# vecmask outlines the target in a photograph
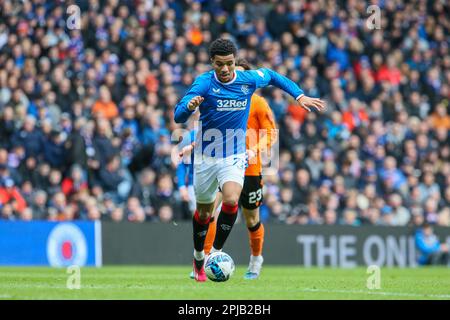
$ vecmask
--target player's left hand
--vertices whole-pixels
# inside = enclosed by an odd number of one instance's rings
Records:
[[[251,149],[247,149],[246,151],[245,164],[245,168],[247,168],[248,167],[251,160],[256,157],[256,153],[252,150]]]
[[[313,107],[317,109],[319,111],[324,111],[326,106],[324,101],[317,98],[313,98],[302,95],[297,101],[301,107],[305,109],[309,112],[311,112],[311,108]]]
[[[179,156],[180,160],[186,155],[190,155],[195,146],[195,142],[192,142],[190,145],[183,147],[181,151],[179,152]]]

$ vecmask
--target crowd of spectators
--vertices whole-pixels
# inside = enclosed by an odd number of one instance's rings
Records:
[[[196,76],[210,69],[208,47],[211,41],[220,36],[234,40],[239,49],[239,56],[260,67],[269,67],[297,82],[308,96],[324,98],[328,109],[324,114],[307,113],[285,94],[273,87],[261,92],[273,109],[279,126],[280,168],[265,176],[264,204],[261,208],[262,221],[293,224],[390,225],[397,226],[431,224],[450,226],[450,51],[450,4],[445,1],[379,1],[379,25],[368,24],[370,1],[303,0],[275,1],[251,0],[243,1],[99,0],[79,1],[80,30],[66,10],[75,1],[3,0],[0,7],[0,218],[12,220],[43,219],[57,221],[80,219],[124,221],[176,221],[190,219],[190,213],[179,194],[171,153],[175,145],[171,140],[171,132],[182,127],[173,121],[173,108]]]

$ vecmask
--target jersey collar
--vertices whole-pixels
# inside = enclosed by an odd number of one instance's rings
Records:
[[[228,82],[221,82],[217,77],[216,73],[213,71],[215,79],[216,79],[216,81],[224,85],[229,85],[233,83],[237,78],[237,70],[234,71],[234,75],[233,79]]]

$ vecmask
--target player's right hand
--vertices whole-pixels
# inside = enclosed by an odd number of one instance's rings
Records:
[[[183,147],[181,151],[179,153],[180,160],[186,155],[190,155],[195,146],[195,142],[192,142],[190,145]]]
[[[190,201],[190,197],[188,191],[186,187],[180,187],[179,192],[180,192],[180,196],[183,202],[188,202]]]
[[[197,97],[192,98],[188,104],[188,109],[191,111],[195,110],[204,100],[204,98],[200,96],[195,96]]]

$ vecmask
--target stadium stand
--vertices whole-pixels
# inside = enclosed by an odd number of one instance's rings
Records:
[[[76,1],[80,8],[81,30],[68,29],[66,8],[75,1],[18,1],[4,0],[0,6],[0,218],[8,220],[42,219],[56,221],[80,219],[95,220],[168,222],[190,218],[176,188],[175,168],[171,160],[172,149],[171,132],[182,127],[173,121],[173,107],[198,74],[209,70],[208,44],[219,36],[230,38],[238,45],[241,55],[253,65],[270,67],[299,83],[308,96],[325,97],[328,107],[325,113],[307,113],[277,89],[264,90],[262,94],[273,108],[280,130],[280,160],[278,172],[265,178],[265,202],[261,210],[261,221],[292,224],[318,224],[416,226],[426,223],[450,227],[450,52],[450,4],[443,1],[380,1],[382,12],[379,29],[368,29],[367,1],[234,1],[108,0]]]

